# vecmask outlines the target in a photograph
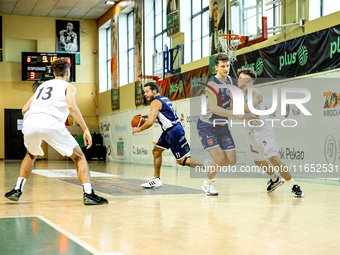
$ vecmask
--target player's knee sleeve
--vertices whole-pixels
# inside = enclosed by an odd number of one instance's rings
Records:
[[[189,157],[185,157],[185,159],[183,161],[182,166],[185,166],[185,164],[188,158],[190,158],[190,155]]]

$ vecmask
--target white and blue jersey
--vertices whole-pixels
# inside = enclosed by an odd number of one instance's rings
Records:
[[[183,158],[190,152],[190,148],[186,138],[185,137],[185,133],[183,128],[180,122],[169,98],[159,95],[154,98],[158,100],[162,103],[162,108],[158,111],[157,119],[162,128],[163,132],[158,141],[156,146],[163,149],[169,149],[169,147],[174,155],[178,161]]]
[[[174,126],[180,123],[180,122],[175,111],[174,110],[171,102],[170,99],[164,96],[160,95],[156,96],[155,99],[159,100],[162,104],[162,109],[158,111],[157,119],[162,128],[163,131],[165,131]]]
[[[220,102],[217,98],[217,97],[214,92],[213,94],[216,102],[217,102],[217,106],[221,107],[225,109],[229,109],[231,104],[230,91],[229,89],[225,88],[218,88],[220,89],[215,89],[221,100],[222,104]],[[206,109],[206,114],[201,114],[200,116],[200,120],[206,123],[213,124],[214,119],[221,119],[228,120],[228,117],[224,117],[213,114],[210,110],[207,102]],[[217,84],[225,84],[215,76],[208,81],[209,82],[213,82]],[[232,84],[230,76],[228,76],[226,80],[226,84]],[[205,97],[208,97],[207,93]],[[224,124],[219,124],[222,125],[226,125]],[[208,102],[208,100],[205,101]]]
[[[214,119],[224,120],[228,120],[228,117],[224,117],[213,114],[210,110],[207,102],[206,109],[206,114],[201,114],[197,123],[197,127],[198,133],[201,139],[202,147],[203,145],[204,150],[208,150],[218,146],[224,151],[235,150],[235,145],[228,126],[227,121],[221,124],[214,123]],[[215,90],[220,97],[221,103],[217,98],[215,94],[214,95],[218,106],[223,108],[229,110],[231,103],[230,90],[226,88],[220,88]],[[225,84],[215,76],[209,80],[217,84]],[[226,80],[226,84],[232,84],[229,75]],[[208,100],[205,101],[208,102]]]

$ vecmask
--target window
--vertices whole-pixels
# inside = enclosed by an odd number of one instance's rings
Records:
[[[280,19],[281,7],[282,1],[273,1],[253,0],[249,0],[245,1],[241,0],[230,0],[231,4],[231,24],[230,28],[234,34],[244,35],[253,38],[260,35],[262,32],[262,18],[263,16],[267,17],[267,24],[268,28],[281,25]]]
[[[200,59],[204,57],[209,56],[209,0],[191,0],[192,8],[192,61]]]
[[[127,36],[127,50],[128,68],[128,83],[135,81],[135,54],[134,29],[134,12],[132,11],[128,13],[127,18],[127,25],[128,29]]]
[[[112,85],[111,76],[111,26],[106,29],[106,76],[107,90],[111,89]]]
[[[155,42],[154,40],[155,47],[155,51],[157,52],[161,52],[165,50],[165,46],[163,45],[167,45],[169,49],[170,47],[171,49],[171,40],[167,36],[166,27],[167,29],[166,15],[166,11],[167,3],[166,5],[167,0],[154,0],[154,6],[155,14],[154,18],[155,30]]]
[[[309,20],[311,20],[319,18],[335,12],[340,11],[340,7],[339,0],[309,0]]]
[[[112,59],[111,52],[111,20],[109,20],[99,28],[98,33],[99,49],[98,53],[99,61],[99,92],[101,93],[111,89],[111,57]]]

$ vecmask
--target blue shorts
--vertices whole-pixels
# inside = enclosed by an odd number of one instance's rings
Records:
[[[206,123],[202,121],[199,119],[197,123],[197,127],[198,133],[201,139],[201,142],[205,151],[215,147],[220,146],[220,148],[224,151],[234,150],[235,149],[235,145],[229,129],[227,125],[215,125],[215,127],[211,124]]]
[[[185,137],[185,133],[183,128],[182,125],[178,124],[172,128],[168,131],[164,131],[160,137],[156,145],[156,146],[161,148],[164,149],[168,149],[170,148],[172,152],[176,159],[177,160],[179,160],[183,158],[190,152],[190,148],[186,138]]]

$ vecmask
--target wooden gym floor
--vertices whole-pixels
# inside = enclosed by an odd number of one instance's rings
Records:
[[[92,177],[93,186],[97,193],[109,199],[109,204],[102,206],[83,206],[82,201],[82,189],[77,180],[68,169],[75,169],[75,165],[70,161],[36,161],[35,170],[60,170],[55,173],[65,173],[66,177],[49,177],[33,172],[26,184],[19,202],[11,202],[2,195],[0,199],[0,255],[30,254],[144,254],[262,254],[339,254],[340,218],[340,182],[334,181],[296,179],[307,197],[301,199],[293,198],[288,182],[273,193],[266,194],[266,178],[218,178],[214,185],[220,194],[216,197],[208,197],[201,189],[202,179],[190,178],[189,168],[176,169],[167,167],[162,168],[163,189],[143,190],[139,185],[154,173],[151,165],[139,165],[119,163],[89,162],[91,171],[110,174],[106,176]],[[19,170],[20,161],[0,161],[0,189],[2,194],[14,188]]]

